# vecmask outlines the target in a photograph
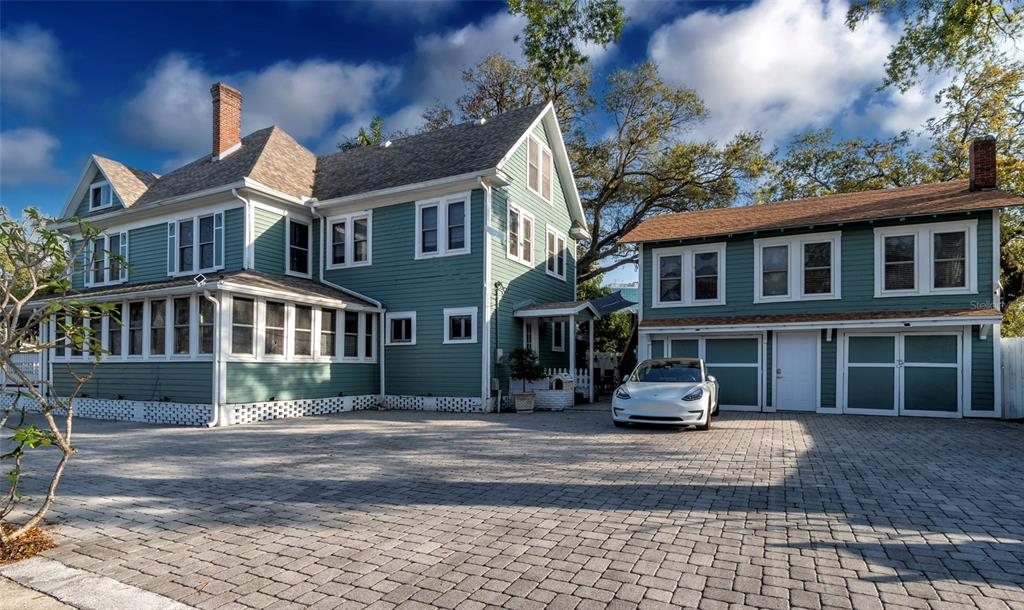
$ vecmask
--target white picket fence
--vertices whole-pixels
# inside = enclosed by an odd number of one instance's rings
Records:
[[[1024,418],[1024,338],[1001,338],[1002,390],[1003,414],[1004,418],[1017,419]]]
[[[557,377],[571,374],[568,368],[545,368],[545,377],[539,380],[526,383],[526,390],[531,391],[551,389],[552,380]],[[589,396],[589,392],[591,381],[590,375],[587,369],[577,369],[575,377],[575,393],[585,396]],[[511,382],[511,387],[512,391],[523,391],[523,384],[522,380],[513,380]]]
[[[4,363],[0,368],[0,383],[4,384],[9,383],[13,384],[20,383],[20,378],[7,371],[8,367],[16,367],[24,373],[33,381],[40,381],[42,378],[41,361],[40,354],[31,353],[29,354],[16,354],[12,356],[10,363]]]

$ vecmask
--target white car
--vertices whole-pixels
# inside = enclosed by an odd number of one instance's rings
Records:
[[[693,425],[702,430],[710,429],[711,417],[718,414],[718,384],[713,376],[708,375],[704,362],[698,358],[665,358],[644,360],[634,370],[614,392],[612,403],[612,415],[614,426],[623,427],[631,423],[656,424],[679,426]]]

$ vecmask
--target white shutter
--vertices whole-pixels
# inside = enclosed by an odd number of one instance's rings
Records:
[[[223,238],[224,228],[224,217],[223,212],[219,212],[214,215],[214,267],[219,268],[224,264],[223,260],[224,242]]]
[[[119,280],[126,280],[128,273],[128,266],[129,262],[128,257],[128,232],[126,231],[120,233],[120,245],[119,254],[121,257],[119,268]]]
[[[96,238],[86,243],[86,247],[84,253],[84,263],[83,267],[84,271],[84,284],[87,288],[92,285],[92,280],[93,256]]]
[[[172,222],[167,223],[168,235],[167,258],[167,268],[168,274],[172,274],[177,271],[176,258],[176,222]]]

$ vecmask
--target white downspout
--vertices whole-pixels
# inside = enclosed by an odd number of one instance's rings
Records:
[[[483,275],[483,322],[481,330],[482,340],[482,373],[481,386],[483,408],[489,412],[487,404],[491,396],[491,390],[490,383],[492,371],[491,360],[492,356],[491,339],[490,335],[492,315],[490,298],[491,270],[491,244],[489,230],[489,224],[492,211],[492,189],[481,176],[479,183],[484,192],[483,227],[483,262],[484,266]],[[498,405],[496,412],[501,410]]]
[[[251,212],[251,204],[249,200],[239,195],[237,188],[232,188],[231,193],[234,197],[240,200],[243,204],[243,254],[242,269],[248,269],[252,268],[254,232],[253,219]]]
[[[203,296],[213,304],[215,325],[214,332],[214,344],[212,385],[211,396],[211,401],[213,412],[213,418],[205,425],[208,427],[217,427],[225,424],[221,419],[221,401],[219,395],[219,388],[220,374],[222,358],[221,339],[221,327],[220,304],[219,300],[213,297],[209,290],[203,290]]]
[[[314,217],[320,220],[320,253],[318,265],[319,271],[318,275],[320,283],[331,287],[356,298],[369,302],[377,306],[379,310],[379,318],[378,331],[380,338],[378,353],[379,375],[379,391],[382,401],[385,394],[385,333],[386,311],[381,302],[364,295],[328,281],[324,275],[326,264],[326,241],[327,235],[326,218],[315,208],[315,200],[311,199],[307,203]]]

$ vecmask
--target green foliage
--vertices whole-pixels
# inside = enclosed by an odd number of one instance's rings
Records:
[[[523,380],[523,387],[525,392],[526,383],[538,380],[544,377],[544,369],[541,364],[537,353],[532,350],[525,348],[517,348],[510,353],[509,358],[510,369],[512,378]]]
[[[378,115],[373,118],[368,126],[361,126],[357,134],[338,145],[339,150],[346,151],[363,147],[379,145],[390,139],[395,139],[409,135],[401,131],[396,131],[389,133],[385,132],[384,118]]]
[[[622,353],[626,348],[634,323],[633,316],[627,311],[617,311],[609,314],[598,320],[595,325],[595,351]],[[579,300],[590,300],[611,295],[614,291],[603,284],[604,275],[599,275],[579,283],[577,287],[577,296]]]
[[[981,61],[1001,61],[1006,59],[1005,50],[1018,39],[1024,28],[1024,14],[1020,0],[853,0],[847,13],[847,24],[852,30],[874,15],[889,17],[896,16],[902,19],[903,31],[900,38],[889,52],[886,64],[886,86],[895,86],[905,91],[919,82],[922,69],[934,72],[965,70]]]

